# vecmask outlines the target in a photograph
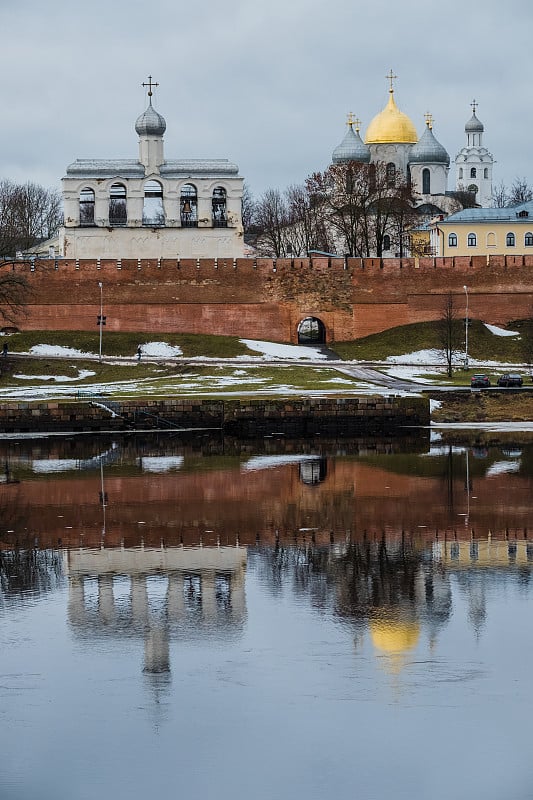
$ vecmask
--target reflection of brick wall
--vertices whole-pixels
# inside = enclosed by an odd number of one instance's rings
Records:
[[[214,470],[157,474],[115,475],[112,467],[105,470],[104,479],[107,496],[105,545],[135,547],[142,541],[149,546],[203,543],[207,545],[240,543],[247,544],[274,542],[277,534],[288,543],[307,541],[328,542],[332,533],[336,543],[352,540],[409,537],[426,541],[480,538],[531,537],[532,501],[532,478],[511,474],[473,478],[475,498],[471,500],[468,519],[463,473],[449,478],[399,474],[378,466],[338,458],[327,460],[327,474],[323,483],[310,486],[300,481],[298,464],[248,471],[237,467]],[[99,497],[102,486],[99,474],[23,479],[20,484],[2,487],[0,499],[5,526],[17,533],[2,532],[0,546],[9,549],[15,540],[24,545],[26,536],[33,547],[36,538],[41,546],[57,547],[59,539],[64,546],[98,546],[102,539],[103,511]]]
[[[31,270],[29,264],[16,264],[13,269],[27,275],[32,292],[27,318],[20,318],[21,329],[72,329],[95,330],[100,301],[99,280],[104,284],[104,307],[109,331],[166,331],[226,334],[279,341],[296,341],[298,322],[307,315],[317,316],[325,323],[328,341],[356,338],[400,324],[435,319],[442,315],[442,296],[452,290],[462,308],[465,283],[468,287],[471,316],[498,325],[531,314],[533,256],[495,257],[467,257],[424,259],[325,259],[211,259],[151,260],[97,261],[42,260]]]

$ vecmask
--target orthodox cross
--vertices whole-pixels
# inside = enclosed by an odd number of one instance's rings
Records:
[[[473,110],[474,115],[475,115],[476,109],[478,105],[477,101],[474,98],[471,104],[471,106]]]
[[[392,93],[394,91],[393,86],[393,80],[398,78],[396,77],[399,77],[394,74],[392,69],[391,69],[389,74],[385,76],[390,82],[390,87],[389,91]]]
[[[424,116],[426,124],[429,129],[432,129],[433,123],[433,118],[431,113],[430,112],[426,112]]]
[[[353,115],[353,112],[349,112],[347,119],[347,125],[351,127],[354,126],[357,132],[359,132],[360,128],[361,122],[357,117]]]
[[[153,93],[152,91],[152,87],[156,87],[160,85],[156,82],[152,82],[152,77],[150,74],[148,77],[148,83],[144,82],[142,84],[143,87],[149,86],[148,96],[151,97]]]

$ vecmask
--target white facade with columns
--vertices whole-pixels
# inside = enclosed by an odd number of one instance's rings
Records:
[[[67,258],[87,259],[189,258],[241,257],[244,253],[244,245],[241,208],[243,179],[238,175],[238,166],[225,159],[210,159],[166,160],[164,152],[165,119],[152,107],[152,84],[150,79],[149,103],[144,113],[138,118],[135,126],[139,139],[139,159],[102,160],[78,159],[69,166],[62,182],[65,221],[59,236],[60,255]]]

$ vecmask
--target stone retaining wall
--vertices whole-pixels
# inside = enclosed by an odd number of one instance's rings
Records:
[[[229,435],[248,436],[280,432],[295,436],[319,434],[352,435],[379,435],[398,431],[404,426],[427,426],[430,420],[429,401],[423,397],[366,396],[362,397],[336,398],[253,399],[248,400],[176,399],[112,402],[104,398],[92,401],[16,403],[5,403],[0,406],[0,433],[123,431],[187,428],[208,428],[222,430]]]

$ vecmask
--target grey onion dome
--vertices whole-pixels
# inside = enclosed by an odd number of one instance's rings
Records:
[[[369,163],[371,156],[370,149],[362,140],[358,132],[353,130],[352,124],[348,124],[348,129],[344,138],[340,144],[334,150],[332,156],[332,161],[334,164],[345,163],[352,161],[363,163]]]
[[[163,136],[166,129],[166,121],[153,107],[150,99],[148,107],[138,118],[135,125],[135,130],[139,136],[145,135],[158,136]]]
[[[439,163],[450,164],[450,157],[445,148],[438,142],[429,126],[425,126],[427,127],[417,143],[412,146],[409,155],[409,163]]]
[[[484,127],[482,123],[476,116],[475,111],[469,121],[465,125],[465,132],[484,132]]]

